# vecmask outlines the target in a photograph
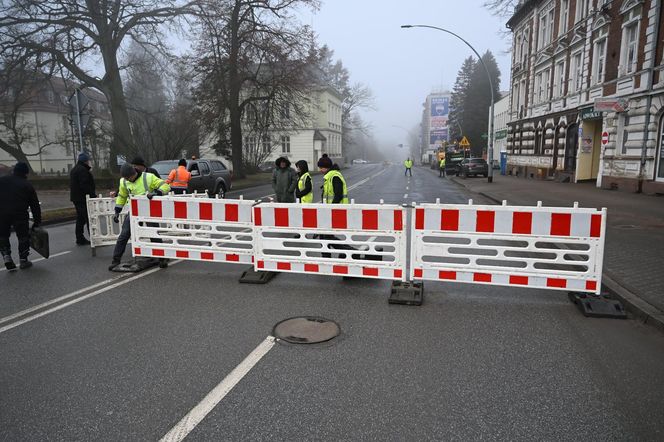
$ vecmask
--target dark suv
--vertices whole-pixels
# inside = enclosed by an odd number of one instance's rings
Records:
[[[463,177],[481,175],[488,177],[488,166],[487,162],[483,159],[479,158],[466,158],[458,164],[456,174]]]
[[[207,192],[210,197],[214,197],[218,195],[223,199],[227,191],[231,190],[232,186],[232,174],[221,161],[213,159],[198,159],[196,160],[188,160],[187,164],[187,168],[192,174],[188,187],[188,192]],[[178,160],[167,160],[154,163],[152,166],[161,175],[162,179],[166,179],[172,169],[177,168]]]

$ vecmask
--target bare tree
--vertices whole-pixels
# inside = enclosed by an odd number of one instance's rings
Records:
[[[85,85],[102,91],[106,97],[111,110],[114,138],[112,151],[119,152],[126,146],[131,146],[133,142],[121,76],[122,67],[119,62],[119,54],[125,42],[130,39],[160,50],[166,47],[163,41],[163,25],[172,23],[174,18],[191,12],[196,1],[162,0],[87,0],[83,2],[74,2],[67,0],[3,0],[0,4],[0,52],[7,53],[22,51],[39,55],[60,65]],[[104,73],[100,79],[94,72],[101,67]]]
[[[200,30],[197,48],[197,98],[201,111],[201,118],[206,127],[214,131],[218,139],[216,146],[217,151],[229,153],[232,159],[235,176],[244,177],[243,126],[246,120],[245,115],[251,104],[257,108],[257,121],[265,128],[287,130],[302,124],[309,116],[309,89],[311,85],[310,72],[306,69],[308,52],[314,35],[308,27],[299,25],[292,14],[297,6],[318,7],[318,0],[221,0],[200,11]],[[289,108],[289,118],[281,118],[278,110]]]

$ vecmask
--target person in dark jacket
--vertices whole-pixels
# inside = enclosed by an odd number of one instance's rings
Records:
[[[273,173],[272,179],[272,183],[275,193],[277,202],[294,203],[295,199],[294,193],[297,186],[298,179],[297,174],[290,166],[291,164],[289,160],[285,157],[281,157],[276,160],[276,167]]]
[[[18,240],[19,257],[21,269],[27,269],[33,265],[28,259],[30,246],[30,234],[28,208],[32,211],[33,219],[33,229],[41,225],[41,212],[38,198],[34,188],[28,181],[29,167],[25,162],[18,162],[15,166],[12,175],[0,177],[0,253],[2,254],[5,266],[10,271],[15,270],[16,266],[11,255],[11,247],[9,239],[12,226],[15,230]]]
[[[81,153],[78,157],[77,163],[72,169],[70,173],[70,199],[75,207],[77,216],[75,230],[76,240],[76,244],[81,245],[87,245],[91,243],[84,235],[84,228],[88,223],[88,214],[87,210],[86,195],[92,198],[96,197],[95,183],[94,178],[91,172],[90,157],[85,153]]]
[[[298,183],[295,193],[296,198],[300,200],[300,203],[304,204],[313,203],[313,192],[312,179],[308,169],[308,165],[307,161],[303,160],[298,160],[295,165],[299,176]]]
[[[147,166],[144,159],[139,156],[135,156],[131,163],[137,171],[142,173],[147,171],[147,172],[152,174],[156,176],[157,178],[161,178],[160,174],[158,173],[156,169]]]

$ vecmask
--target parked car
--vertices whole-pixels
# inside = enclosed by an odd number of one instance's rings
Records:
[[[352,162],[352,164],[366,164],[369,162],[363,159],[354,159]]]
[[[487,178],[488,174],[488,166],[487,162],[483,159],[479,158],[466,158],[457,165],[456,175],[459,176],[466,177],[471,176],[482,175]]]
[[[273,161],[268,161],[261,163],[258,167],[259,171],[262,172],[267,173],[272,172],[275,168],[275,162]]]
[[[210,197],[218,196],[224,198],[227,191],[232,190],[232,174],[221,161],[212,159],[187,160],[187,168],[192,174],[188,187],[188,192],[207,192]],[[166,160],[154,163],[152,167],[165,179],[173,169],[177,168],[178,160]]]

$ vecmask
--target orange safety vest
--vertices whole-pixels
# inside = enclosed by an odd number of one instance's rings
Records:
[[[177,168],[172,170],[169,175],[166,181],[171,187],[178,188],[187,188],[189,182],[191,178],[191,173],[183,166],[178,166]]]

